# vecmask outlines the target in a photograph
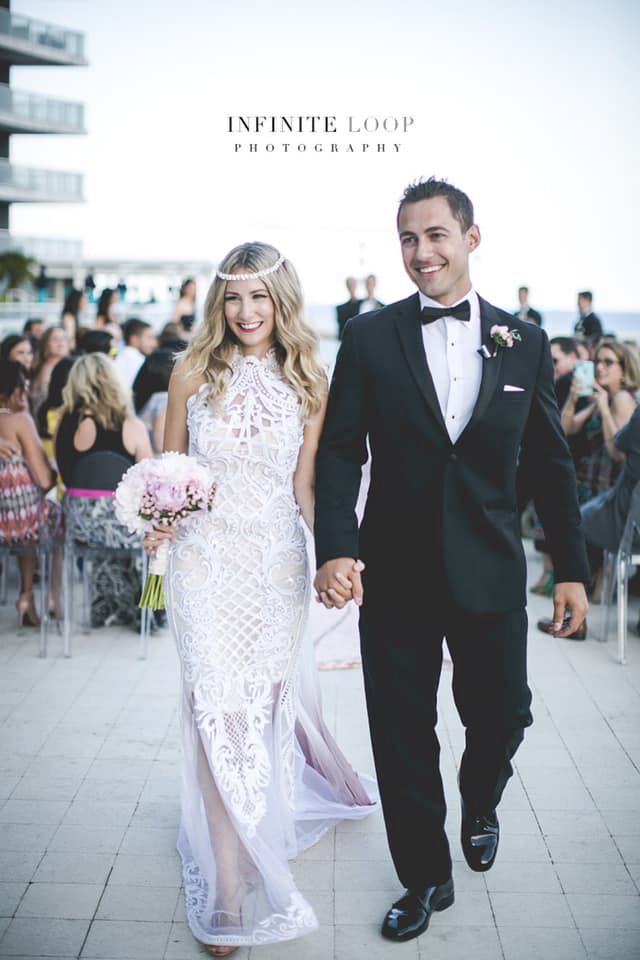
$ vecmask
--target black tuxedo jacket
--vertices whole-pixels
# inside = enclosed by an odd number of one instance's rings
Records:
[[[336,307],[338,330],[338,339],[342,339],[345,325],[350,319],[358,314],[363,299],[356,299],[350,300]]]
[[[541,328],[518,320],[480,298],[482,341],[493,355],[490,328],[497,323],[519,331],[523,340],[483,361],[481,388],[471,420],[454,445],[446,431],[423,345],[418,295],[350,320],[338,355],[317,460],[315,533],[317,564],[339,557],[360,557],[366,564],[367,601],[390,590],[411,588],[426,591],[444,575],[456,603],[465,609],[481,613],[510,610],[525,603],[526,564],[521,543],[516,488],[517,465],[524,448],[529,462],[537,463],[532,492],[554,562],[556,581],[587,581],[589,574],[577,500],[574,467],[561,426],[554,390],[552,366],[547,336]],[[371,450],[371,481],[361,530],[354,512],[369,438]],[[505,390],[506,384],[521,390]]]

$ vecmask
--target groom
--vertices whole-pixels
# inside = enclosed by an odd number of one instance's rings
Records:
[[[426,930],[431,913],[453,904],[452,863],[444,827],[446,807],[439,767],[436,703],[444,636],[453,662],[453,694],[467,737],[459,773],[462,808],[462,848],[471,869],[485,871],[494,863],[500,833],[496,809],[512,769],[510,761],[532,721],[526,671],[525,560],[521,544],[516,493],[516,472],[521,455],[537,467],[532,481],[534,501],[555,563],[554,634],[564,638],[581,624],[588,608],[583,584],[589,576],[577,501],[574,469],[561,426],[553,388],[553,371],[546,333],[538,327],[516,319],[479,297],[470,283],[469,257],[481,241],[469,197],[448,183],[431,178],[408,186],[400,203],[397,224],[404,266],[419,292],[406,299],[348,322],[338,356],[317,461],[315,538],[318,570],[314,586],[324,605],[341,607],[351,598],[360,606],[360,632],[369,722],[389,844],[398,876],[408,892],[386,914],[381,933],[400,942]],[[369,439],[371,450],[371,484],[360,531],[354,511]]]

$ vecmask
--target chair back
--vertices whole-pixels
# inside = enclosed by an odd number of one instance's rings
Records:
[[[91,490],[114,491],[123,475],[131,467],[131,462],[121,454],[111,451],[98,451],[81,458],[74,467],[72,473],[70,487],[85,490]]]

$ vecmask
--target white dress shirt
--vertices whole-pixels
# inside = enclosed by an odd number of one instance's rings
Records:
[[[127,345],[122,348],[114,360],[114,364],[123,382],[127,389],[131,389],[136,376],[145,360],[145,356],[141,351],[134,347]]]
[[[471,418],[478,396],[482,375],[482,359],[478,352],[481,345],[480,307],[478,297],[473,288],[452,307],[466,299],[470,305],[470,320],[466,321],[446,316],[422,326],[422,334],[426,357],[444,421],[451,441],[455,443]],[[421,310],[424,306],[442,309],[443,305],[419,292]]]

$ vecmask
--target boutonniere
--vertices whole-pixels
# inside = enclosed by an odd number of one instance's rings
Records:
[[[483,344],[480,349],[480,353],[487,359],[495,357],[499,348],[512,348],[516,341],[521,341],[522,337],[518,330],[514,329],[510,330],[507,325],[493,325],[490,330],[490,336],[494,344],[494,350],[492,354],[486,344]]]

